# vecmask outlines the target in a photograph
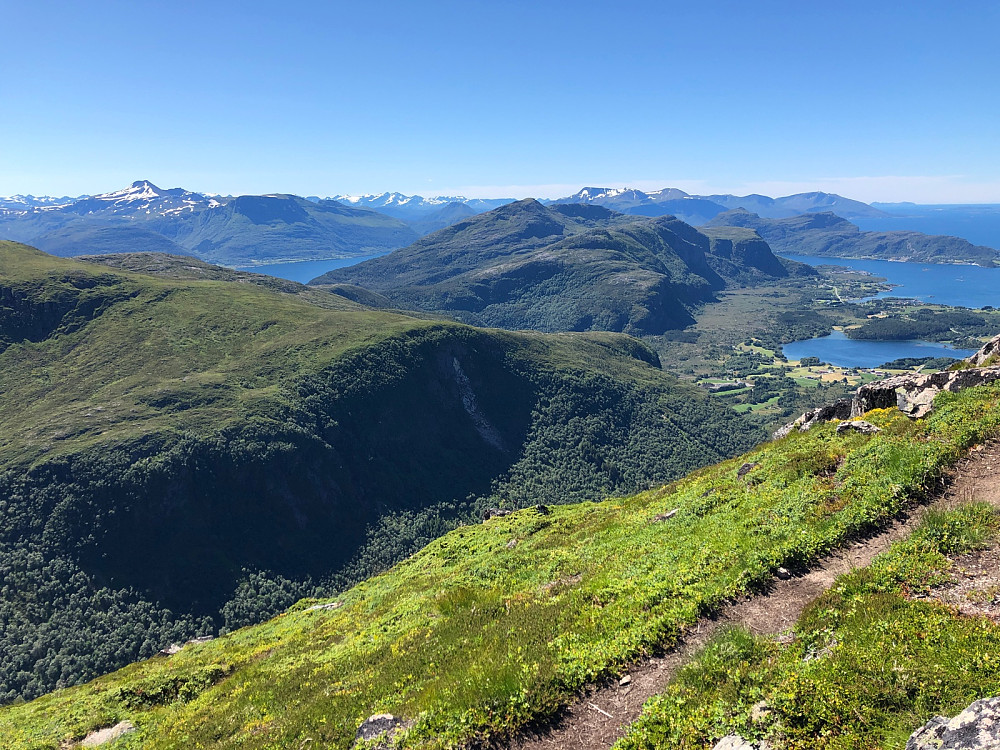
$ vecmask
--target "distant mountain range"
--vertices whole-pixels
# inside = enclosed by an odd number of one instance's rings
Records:
[[[580,203],[598,205],[629,215],[654,216],[673,215],[688,223],[698,225],[708,221],[724,211],[741,207],[765,217],[782,218],[817,211],[832,211],[845,218],[882,217],[889,215],[867,204],[834,194],[819,192],[797,194],[779,198],[757,195],[738,196],[732,195],[692,195],[676,188],[666,188],[649,192],[628,188],[585,187],[573,195],[552,200],[540,200],[543,205]],[[394,192],[363,196],[337,195],[331,198],[343,203],[372,209],[408,221],[431,214],[450,204],[461,204],[479,213],[513,202],[515,199],[469,199],[458,196],[427,198]]]
[[[164,189],[144,180],[110,193],[75,198],[22,195],[0,198],[0,238],[23,242],[60,256],[146,251],[191,255],[210,262],[238,266],[380,254],[409,245],[418,239],[516,201],[508,198],[486,199],[451,196],[426,197],[390,192],[374,195],[338,195],[326,199],[285,194],[212,196],[180,188]],[[673,217],[693,226],[736,224],[750,216],[765,223],[754,227],[781,252],[859,257],[905,257],[932,262],[993,262],[997,252],[953,238],[929,237],[915,232],[858,234],[858,228],[846,221],[834,228],[825,225],[827,218],[795,221],[796,217],[831,214],[842,220],[884,222],[898,218],[867,204],[830,193],[814,192],[775,198],[759,195],[692,195],[673,187],[649,192],[629,188],[586,187],[571,196],[538,202],[548,206],[583,205],[606,209],[628,217]],[[824,223],[825,241],[813,230]],[[810,227],[809,236],[794,228]]]
[[[887,260],[904,260],[929,263],[964,262],[991,267],[1000,263],[1000,251],[986,246],[976,245],[957,237],[925,234],[911,231],[863,231],[856,225],[831,212],[813,213],[780,219],[766,218],[742,209],[737,209],[718,215],[709,222],[708,227],[737,226],[752,229],[765,239],[776,252],[824,257],[868,258]]]
[[[681,328],[693,322],[691,307],[714,299],[714,294],[724,288],[811,271],[800,265],[777,259],[763,240],[750,230],[720,230],[705,234],[671,216],[651,218],[625,215],[598,205],[558,204],[546,206],[530,198],[464,220],[388,255],[327,273],[311,284],[352,284],[382,295],[401,307],[447,313],[471,324],[546,331],[621,331],[634,334],[662,334],[665,330]]]
[[[63,256],[144,251],[190,254],[211,262],[235,265],[351,256],[378,253],[406,245],[420,236],[404,222],[382,213],[329,200],[311,201],[298,196],[281,194],[253,196],[212,197],[182,189],[162,189],[147,181],[137,181],[127,188],[102,195],[86,196],[65,203],[47,198],[3,199],[0,211],[0,238],[25,242],[53,254]]]
[[[768,218],[781,218],[819,211],[832,211],[845,218],[878,217],[887,215],[870,205],[834,194],[819,192],[804,193],[778,198],[756,195],[741,196],[727,195],[696,196],[675,188],[668,188],[647,193],[636,189],[587,187],[572,196],[559,199],[552,203],[584,203],[600,205],[627,214],[650,216],[673,215],[688,223],[697,225],[705,223],[726,210],[742,208]]]

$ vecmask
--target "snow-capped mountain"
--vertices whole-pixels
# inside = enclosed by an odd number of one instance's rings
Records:
[[[13,195],[4,197],[0,196],[0,210],[19,211],[23,211],[40,208],[49,208],[67,205],[88,196],[82,196],[75,198],[67,196],[60,197],[44,196],[22,195]]]
[[[163,189],[146,180],[140,180],[123,189],[82,198],[63,205],[28,206],[0,211],[0,238],[23,242],[52,253],[65,256],[119,252],[153,251],[194,255],[205,260],[236,265],[307,259],[337,258],[398,248],[416,240],[419,234],[402,221],[369,210],[332,201],[313,202],[294,195],[211,196],[179,188]]]
[[[146,180],[140,180],[123,189],[80,199],[62,209],[82,216],[98,213],[105,215],[131,215],[135,218],[177,216],[223,205],[219,199],[179,188],[163,189]]]
[[[462,204],[470,207],[474,213],[480,213],[513,202],[514,198],[506,199],[471,199],[460,196],[439,196],[428,198],[418,195],[409,196],[396,192],[386,192],[380,194],[350,195],[334,195],[329,198],[344,204],[373,210],[406,220],[421,218],[454,203]]]
[[[625,213],[652,216],[671,214],[695,224],[703,223],[725,210],[741,207],[768,218],[783,218],[812,212],[831,211],[846,219],[883,215],[881,211],[866,204],[834,194],[816,192],[798,194],[777,198],[758,195],[739,196],[731,195],[692,195],[676,188],[668,188],[647,192],[630,188],[585,187],[574,195],[550,201],[557,204],[574,203],[596,204]]]

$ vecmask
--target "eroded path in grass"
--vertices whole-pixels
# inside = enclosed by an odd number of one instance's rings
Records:
[[[945,509],[974,500],[986,502],[1000,508],[1000,442],[973,448],[968,456],[954,467],[945,488],[932,503],[917,507],[881,532],[829,555],[811,569],[783,580],[775,579],[766,593],[725,606],[713,618],[703,620],[687,632],[677,646],[661,657],[651,658],[633,666],[625,679],[593,688],[568,707],[552,722],[503,745],[511,750],[604,749],[611,747],[639,716],[645,701],[663,690],[680,666],[684,664],[721,628],[730,625],[743,626],[758,634],[778,636],[792,627],[805,606],[832,584],[837,576],[868,564],[894,542],[907,536],[916,526],[926,509]],[[977,553],[969,559],[969,564],[978,568],[989,567],[1000,555],[995,550]],[[996,583],[1000,591],[1000,578]]]

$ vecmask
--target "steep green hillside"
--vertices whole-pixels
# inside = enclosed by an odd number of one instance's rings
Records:
[[[869,258],[888,260],[905,260],[930,263],[950,263],[963,262],[992,267],[1000,260],[1000,251],[989,247],[974,245],[961,238],[926,234],[910,231],[896,231],[888,232],[862,231],[854,224],[832,213],[813,213],[789,218],[767,219],[743,209],[735,209],[717,216],[708,223],[709,227],[737,226],[755,230],[778,252],[825,257]]]
[[[577,501],[635,489],[745,449],[761,437],[741,419],[658,369],[655,353],[623,336],[511,334],[375,311],[317,289],[155,255],[122,256],[109,262],[158,276],[54,258],[22,246],[0,242],[0,622],[0,680],[6,700],[75,682],[153,653],[171,640],[254,622],[317,590],[329,592],[376,572],[488,506]]]
[[[888,520],[935,485],[944,469],[968,447],[1000,433],[1000,387],[986,387],[940,396],[930,418],[913,422],[894,410],[868,413],[882,431],[877,435],[841,434],[829,423],[761,447],[745,457],[696,472],[682,481],[624,499],[521,511],[510,516],[456,529],[387,573],[354,587],[324,608],[307,599],[271,621],[183,651],[174,657],[148,660],[90,683],[0,711],[0,729],[15,747],[47,748],[126,719],[138,728],[121,747],[350,747],[364,718],[383,711],[403,719],[403,747],[448,747],[473,738],[491,738],[551,714],[586,682],[615,674],[632,659],[673,643],[681,629],[728,598],[764,586],[778,566],[798,565]]]
[[[903,749],[911,733],[933,715],[955,715],[971,702],[1000,692],[1000,625],[991,617],[971,616],[930,597],[931,587],[967,577],[961,562],[952,562],[961,553],[995,545],[1000,516],[987,503],[971,503],[953,510],[929,512],[915,532],[875,559],[871,565],[839,577],[831,588],[810,604],[795,625],[795,640],[760,637],[737,627],[723,632],[680,672],[665,693],[646,702],[642,716],[616,746],[616,750],[651,750],[663,748],[710,750],[721,736],[736,734],[755,743],[765,739],[783,750],[829,750],[844,748]],[[996,589],[971,588],[967,606],[987,603]]]
[[[747,234],[735,239],[720,235],[715,242],[672,216],[649,219],[627,217],[598,206],[570,204],[546,207],[529,198],[466,220],[388,255],[355,266],[331,271],[311,284],[348,283],[371,289],[405,307],[450,313],[467,322],[516,329],[528,328],[545,331],[622,331],[638,335],[658,334],[692,324],[691,308],[714,299],[714,293],[732,284],[786,277],[797,266],[777,260],[760,238]]]

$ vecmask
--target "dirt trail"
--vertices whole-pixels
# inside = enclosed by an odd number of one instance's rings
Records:
[[[685,663],[721,628],[730,625],[740,625],[758,634],[778,635],[792,627],[805,606],[832,584],[838,575],[866,565],[894,542],[908,535],[928,508],[948,508],[974,499],[1000,506],[1000,442],[975,448],[953,468],[947,486],[933,502],[916,508],[879,533],[834,552],[805,573],[784,580],[775,579],[766,593],[726,605],[714,617],[698,622],[669,653],[637,663],[628,671],[629,681],[593,687],[567,708],[550,724],[518,737],[502,746],[514,750],[549,750],[558,749],[604,750],[625,734],[629,725],[637,719],[646,700],[662,691],[678,669]]]

